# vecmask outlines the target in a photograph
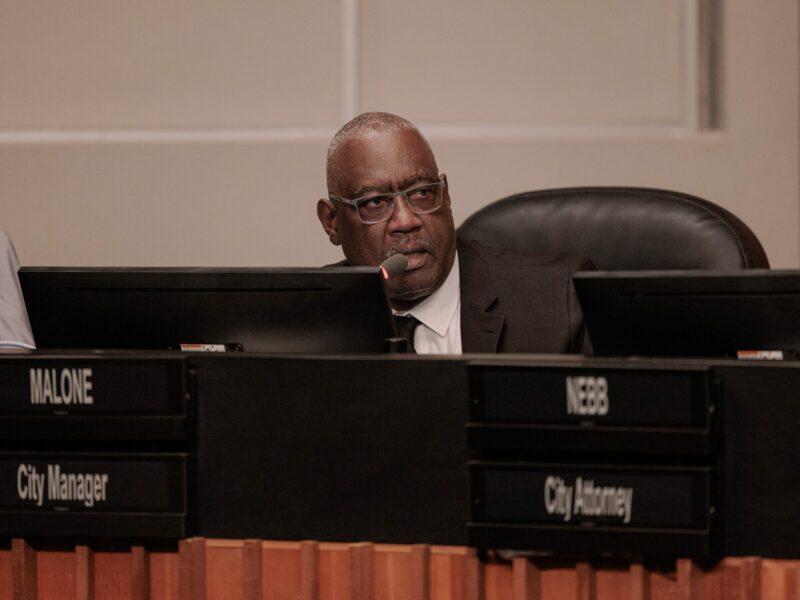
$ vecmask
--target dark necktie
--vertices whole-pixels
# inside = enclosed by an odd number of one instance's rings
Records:
[[[416,352],[414,346],[414,333],[416,328],[421,322],[411,315],[400,316],[402,315],[394,315],[398,336],[407,340],[408,342],[408,351],[414,353]]]

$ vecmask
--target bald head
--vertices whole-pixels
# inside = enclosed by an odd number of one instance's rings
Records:
[[[326,164],[326,173],[327,185],[329,193],[345,193],[339,189],[338,183],[348,166],[348,160],[341,160],[344,150],[352,140],[367,139],[371,137],[393,131],[404,130],[411,130],[417,133],[427,147],[432,159],[433,155],[427,142],[413,123],[399,116],[384,112],[366,112],[355,117],[343,126],[333,137],[328,148]]]

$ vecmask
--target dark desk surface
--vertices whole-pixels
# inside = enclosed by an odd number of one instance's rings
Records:
[[[466,544],[467,497],[465,422],[469,419],[467,365],[472,362],[532,368],[564,367],[586,373],[599,369],[677,369],[709,367],[722,390],[720,470],[722,483],[723,555],[800,556],[800,519],[795,500],[800,494],[800,448],[795,431],[800,420],[800,362],[746,362],[726,360],[584,358],[572,356],[478,355],[458,357],[388,356],[286,356],[246,354],[206,355],[142,352],[0,353],[0,396],[6,404],[15,385],[28,386],[28,371],[18,370],[23,383],[11,383],[11,367],[74,365],[179,364],[187,376],[186,439],[146,443],[150,447],[181,448],[190,456],[187,533],[209,537],[283,539],[370,540],[375,542]],[[53,414],[52,406],[36,406],[35,424],[53,433],[68,425],[70,416]],[[12,449],[36,449],[42,440],[32,433],[12,444]],[[95,409],[100,409],[108,391],[94,385]],[[11,411],[0,418],[7,428],[25,414]]]

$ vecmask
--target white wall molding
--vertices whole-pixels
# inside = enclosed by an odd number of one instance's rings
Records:
[[[168,144],[177,143],[200,144],[227,143],[279,143],[292,142],[327,143],[336,131],[335,127],[306,128],[299,127],[282,129],[176,130],[161,129],[141,130],[0,130],[0,146],[23,145],[146,144]],[[650,139],[654,140],[681,139],[692,137],[701,137],[708,139],[719,137],[720,133],[679,126],[616,125],[590,126],[509,124],[501,125],[450,124],[426,122],[417,122],[418,127],[431,139],[476,141],[485,140],[581,140]]]
[[[686,125],[689,130],[698,131],[701,127],[701,116],[704,112],[702,105],[703,99],[700,88],[701,74],[701,57],[707,54],[703,48],[703,43],[708,43],[710,38],[706,36],[701,36],[701,26],[700,3],[704,0],[684,0],[684,30],[685,36],[684,53],[684,90]]]
[[[0,130],[0,146],[25,145],[144,144],[168,144],[177,143],[200,144],[227,143],[279,143],[292,142],[327,143],[336,131],[336,126],[328,127],[312,127],[245,129],[205,129],[181,130],[159,129],[138,130],[116,129],[92,130],[43,129],[39,130]],[[418,121],[417,125],[428,138],[442,140],[488,141],[507,140],[593,140],[644,139],[660,140],[699,137],[710,139],[720,137],[721,133],[675,125],[600,125],[596,126],[508,124],[496,125],[491,124],[479,125],[467,123],[459,124]]]
[[[360,113],[360,81],[361,77],[360,50],[360,11],[359,0],[341,0],[341,70],[342,74],[341,83],[341,120],[342,124],[348,121],[355,116]]]
[[[329,140],[335,131],[335,127],[289,127],[285,128],[221,129],[195,129],[187,130],[165,129],[46,129],[30,130],[26,129],[0,130],[0,145],[59,144],[142,144],[246,142],[316,142],[322,140]]]

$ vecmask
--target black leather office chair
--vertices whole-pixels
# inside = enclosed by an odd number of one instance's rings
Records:
[[[750,228],[730,212],[708,201],[686,194],[658,189],[615,187],[582,187],[520,193],[494,202],[473,214],[458,229],[459,236],[489,246],[508,247],[524,251],[569,254],[591,258],[599,270],[637,270],[692,269],[733,270],[747,268],[769,268],[769,262],[762,246]]]

